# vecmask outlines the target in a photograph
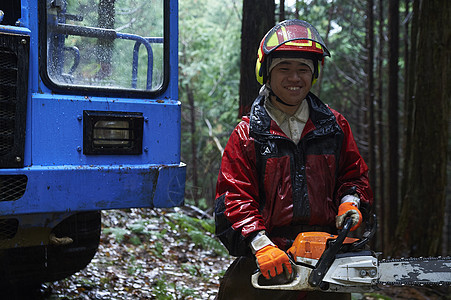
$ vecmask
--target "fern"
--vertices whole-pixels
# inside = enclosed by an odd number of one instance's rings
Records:
[[[213,219],[209,219],[207,220],[199,220],[203,228],[209,232],[209,233],[214,234],[215,232],[215,224]]]
[[[149,222],[146,220],[138,220],[133,223],[126,226],[134,233],[139,234],[147,234],[149,233],[147,229],[146,228]]]
[[[223,245],[213,238],[209,236],[205,235],[205,233],[204,232],[196,231],[190,231],[192,232],[188,232],[188,234],[193,242],[198,246],[202,248],[204,248],[212,250],[218,255],[224,256],[227,255],[227,251],[225,249]]]
[[[111,227],[113,228],[105,228],[104,231],[105,233],[113,235],[116,241],[116,242],[121,243],[124,239],[125,235],[129,235],[130,233],[130,231],[126,229],[122,228],[115,228]]]
[[[214,232],[215,227],[213,219],[204,220],[188,216],[188,215],[176,213],[166,215],[166,222],[174,225],[175,223],[179,228],[179,232],[187,234],[192,241],[200,248],[212,250],[218,255],[224,256],[227,255],[227,252],[221,243],[211,236]]]
[[[179,232],[179,234],[187,236],[197,247],[214,251],[217,255],[226,256],[227,252],[223,245],[217,240],[214,237],[215,224],[213,219],[200,219],[181,213],[170,213],[163,216],[162,219],[170,229],[170,230]],[[123,242],[126,236],[129,243],[136,245],[140,245],[142,242],[140,235],[154,236],[157,240],[162,237],[167,233],[168,229],[163,229],[161,232],[150,230],[147,227],[149,220],[137,220],[130,224],[126,225],[126,228],[105,228],[103,232],[113,235],[116,241],[119,243]],[[157,256],[161,256],[163,251],[162,250],[161,243],[157,242],[153,246],[152,252]]]

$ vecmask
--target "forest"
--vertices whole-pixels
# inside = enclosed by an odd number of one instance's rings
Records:
[[[451,6],[447,0],[420,1],[416,0],[307,0],[301,1],[247,0],[243,1],[187,0],[180,1],[179,90],[182,106],[182,160],[188,165],[185,201],[213,214],[216,182],[222,153],[231,132],[257,95],[259,87],[254,73],[257,48],[262,37],[278,21],[297,18],[310,22],[317,28],[331,53],[331,57],[326,60],[319,79],[311,90],[331,107],[343,113],[350,123],[361,153],[370,168],[370,179],[374,194],[374,210],[379,226],[373,246],[388,255],[403,256],[449,255],[451,248],[451,189],[449,183],[450,165],[449,108],[451,93]]]
[[[217,293],[220,279],[233,259],[215,235],[214,211],[216,182],[224,148],[233,129],[248,111],[260,88],[255,76],[255,65],[259,43],[266,32],[279,21],[296,18],[307,21],[317,28],[332,56],[326,59],[312,91],[331,107],[344,115],[351,125],[359,150],[369,167],[371,185],[374,193],[374,207],[378,228],[370,249],[382,254],[381,258],[444,256],[451,255],[451,162],[450,116],[451,84],[451,6],[449,0],[296,0],[179,0],[179,97],[182,104],[181,141],[182,160],[187,166],[185,206],[166,209],[137,209],[102,211],[102,232],[97,255],[86,268],[66,279],[44,285],[27,299],[213,299]],[[352,294],[353,299],[449,299],[449,287],[382,287],[378,293]]]

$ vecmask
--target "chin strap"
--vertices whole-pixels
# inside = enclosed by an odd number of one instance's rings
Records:
[[[274,93],[270,87],[267,87],[269,91],[271,96],[275,96],[276,101],[277,101],[282,104],[288,106],[292,107],[296,106],[296,104],[292,105],[285,102]]]

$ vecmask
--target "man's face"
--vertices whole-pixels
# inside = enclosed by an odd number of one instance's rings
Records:
[[[270,86],[273,92],[281,99],[288,104],[295,105],[299,105],[310,91],[312,84],[312,71],[306,64],[293,60],[286,60],[276,65],[272,70],[270,76]]]

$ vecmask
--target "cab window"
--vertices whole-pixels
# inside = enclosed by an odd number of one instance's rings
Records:
[[[157,91],[164,86],[165,70],[165,42],[164,21],[165,15],[164,0],[46,0],[46,71],[45,75],[51,84],[64,89],[82,88],[145,91]]]

